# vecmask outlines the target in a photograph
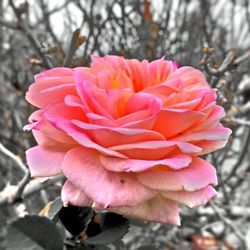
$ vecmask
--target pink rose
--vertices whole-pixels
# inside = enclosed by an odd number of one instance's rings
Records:
[[[27,160],[32,176],[50,176],[62,173],[68,178],[62,190],[62,199],[64,203],[82,206],[91,206],[101,209],[105,209],[125,215],[145,220],[167,223],[179,224],[179,202],[191,207],[204,204],[217,193],[212,186],[217,184],[216,170],[210,163],[198,157],[224,147],[231,132],[229,128],[224,128],[219,121],[224,115],[224,109],[216,104],[216,93],[208,84],[202,72],[190,67],[177,68],[176,63],[162,59],[150,62],[146,60],[140,61],[134,59],[129,60],[117,56],[93,57],[90,68],[55,68],[41,73],[35,76],[35,83],[31,85],[26,96],[27,100],[40,109],[31,115],[26,130],[31,128],[38,145],[27,151]]]

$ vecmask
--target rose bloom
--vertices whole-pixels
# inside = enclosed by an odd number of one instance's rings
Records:
[[[115,56],[98,57],[93,55],[91,67],[67,68],[56,68],[45,71],[35,76],[35,82],[30,87],[26,96],[26,100],[38,108],[29,118],[30,124],[24,128],[32,131],[38,145],[27,150],[27,160],[32,176],[52,176],[63,173],[67,179],[62,189],[62,199],[65,205],[90,206],[145,220],[165,223],[180,224],[179,211],[179,203],[191,207],[204,204],[217,194],[213,186],[217,184],[216,171],[212,165],[198,156],[212,152],[225,146],[231,130],[223,127],[219,121],[225,115],[222,107],[216,104],[216,93],[208,84],[202,72],[191,67],[177,67],[175,62],[167,61],[164,58],[150,62],[146,60],[141,61]]]

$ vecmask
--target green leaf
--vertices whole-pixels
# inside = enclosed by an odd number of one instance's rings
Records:
[[[62,223],[65,227],[73,236],[77,236],[86,229],[86,227],[94,215],[94,210],[88,207],[68,206],[69,207],[64,207],[60,210],[59,215],[59,217]]]
[[[20,218],[8,225],[6,242],[7,240],[7,250],[45,250],[43,249],[50,250],[63,250],[63,237],[56,225],[46,217],[42,217],[35,215],[27,215],[26,217]]]
[[[127,233],[129,229],[129,220],[120,215],[114,213],[106,212],[104,213],[100,213],[96,215],[93,222],[91,222],[88,227],[86,233],[89,238],[89,239],[86,240],[86,243],[91,244],[106,244],[114,242],[121,239]],[[92,238],[89,232],[92,224],[93,223],[98,223],[95,221],[99,221],[100,229],[101,227],[101,232],[97,235],[93,237]]]

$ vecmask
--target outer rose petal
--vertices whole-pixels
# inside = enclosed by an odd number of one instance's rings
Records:
[[[221,106],[215,105],[212,109],[208,116],[206,120],[200,123],[188,130],[189,134],[190,133],[197,131],[200,131],[206,129],[210,127],[216,123],[218,123],[220,119],[221,119],[225,116],[225,112],[223,108]]]
[[[27,150],[26,153],[27,162],[29,166],[31,172],[31,176],[51,176],[56,175],[61,173],[61,168],[64,156],[65,156],[65,151],[62,151],[54,150],[51,148],[45,148],[40,146],[36,146]]]
[[[172,168],[173,169],[180,169],[186,167],[191,163],[192,159],[190,156],[183,154],[179,154],[177,155],[173,155],[168,157],[168,158],[160,160],[144,160],[128,159],[124,159],[109,157],[101,155],[99,157],[101,162],[105,168],[111,171],[118,172],[141,172],[151,168],[157,165],[160,165]]]
[[[72,69],[70,68],[61,67],[57,67],[49,70],[46,70],[36,75],[35,76],[35,80],[39,80],[47,77],[54,77],[63,76],[63,77],[72,75]]]
[[[86,71],[86,68],[80,67],[73,69],[61,67],[57,67],[59,68],[54,68],[40,73],[35,76],[35,82],[29,88],[28,92],[26,93],[26,97],[27,101],[36,106],[40,108],[44,108],[47,106],[57,102],[62,102],[67,94],[71,94],[75,95],[76,93],[75,84],[73,78],[73,73],[75,70],[82,71]]]
[[[70,204],[72,205],[79,206],[91,206],[93,202],[90,200],[84,192],[76,188],[72,183],[67,180],[63,186],[61,194],[62,200],[64,205],[66,206]]]
[[[187,133],[174,138],[174,140],[183,141],[193,141],[212,140],[227,140],[229,136],[232,132],[230,129],[223,127],[221,123],[218,123],[213,126],[210,127],[205,130],[197,131],[199,132]]]
[[[65,156],[62,169],[64,174],[70,182],[74,183],[74,185],[85,193],[91,199],[105,208],[119,206],[133,206],[139,203],[150,199],[155,196],[155,192],[145,187],[137,181],[135,176],[131,174],[110,172],[104,168],[100,162],[96,151],[81,147],[70,150]]]
[[[175,170],[160,168],[153,168],[144,172],[138,174],[137,177],[140,182],[144,185],[152,189],[156,189],[162,191],[180,191],[185,190],[190,192],[198,190],[203,188],[209,185],[216,185],[217,183],[216,171],[214,167],[206,161],[200,158],[196,157],[188,167],[179,170]]]
[[[42,132],[37,130],[32,130],[33,135],[39,146],[41,146],[45,148],[56,149],[60,151],[65,151],[65,152],[75,147],[75,145],[64,143],[57,143],[59,142],[52,139],[47,136]]]
[[[216,141],[211,140],[207,141],[209,140],[202,140],[204,141],[200,141],[193,143],[196,145],[201,148],[202,148],[202,151],[196,155],[200,155],[209,154],[207,153],[213,152],[224,147],[225,147],[225,144],[226,146],[228,140],[219,140],[221,141],[215,140]]]
[[[204,74],[200,71],[191,67],[186,66],[184,67],[179,68],[169,75],[168,80],[177,79],[181,79],[183,82],[182,88],[186,87],[191,86],[196,84],[200,84],[205,86],[209,86],[207,82],[206,81]]]
[[[147,201],[141,203],[133,207],[125,207],[108,209],[114,212],[122,214],[129,217],[134,217],[138,219],[151,221],[165,223],[180,225],[179,210],[178,204],[174,201],[169,200],[163,198],[159,196],[154,197],[154,198]]]
[[[153,221],[166,223],[170,223],[180,225],[179,213],[179,209],[177,203],[167,199],[163,199],[162,197],[155,197],[145,202],[141,203],[134,207],[119,207],[107,209],[109,211],[117,212],[124,215],[129,216],[136,217],[140,219]],[[65,205],[69,204],[79,206],[91,206],[93,203],[86,195],[85,193],[77,188],[70,182],[66,181],[63,187],[62,192],[62,200]],[[98,210],[98,204],[96,204],[97,208]]]
[[[217,193],[213,187],[212,186],[208,186],[200,190],[192,192],[182,191],[168,191],[161,193],[163,197],[182,203],[190,207],[198,206],[199,205],[203,205],[207,203],[210,199],[214,197]]]
[[[64,143],[75,145],[76,143],[75,141],[62,131],[59,130],[54,126],[44,117],[42,119],[37,122],[34,123],[29,125],[32,129],[33,131],[36,130],[41,132],[45,134],[46,136],[59,143],[61,143],[66,144]]]
[[[48,88],[44,90],[40,90],[41,86],[37,86],[36,84],[30,86],[29,91],[26,95],[26,100],[33,104],[33,105],[38,107],[40,108],[44,108],[53,103],[55,103],[63,101],[66,95],[69,94],[75,95],[76,93],[75,87],[74,84],[67,84],[61,85],[54,87],[48,87]],[[50,79],[47,80],[50,81]]]

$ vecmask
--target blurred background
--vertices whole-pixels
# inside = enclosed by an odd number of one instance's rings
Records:
[[[25,150],[35,144],[30,133],[24,132],[22,129],[33,109],[24,99],[25,93],[32,82],[34,74],[49,68],[59,66],[89,66],[91,54],[100,55],[113,54],[131,58],[151,60],[165,56],[167,59],[177,61],[180,66],[189,65],[201,69],[205,74],[212,87],[218,89],[218,103],[224,107],[227,115],[222,122],[234,132],[226,148],[206,157],[217,168],[219,181],[217,197],[206,206],[190,209],[182,207],[182,227],[149,223],[141,225],[136,224],[132,226],[130,232],[124,239],[123,249],[137,249],[145,243],[150,244],[158,249],[190,249],[199,250],[240,249],[250,249],[250,94],[250,0],[244,0],[124,0],[63,0],[59,1],[45,0],[8,0],[0,0],[0,206],[0,249],[5,249],[6,223],[25,213],[37,213],[60,193],[62,179],[29,180],[25,168]]]

